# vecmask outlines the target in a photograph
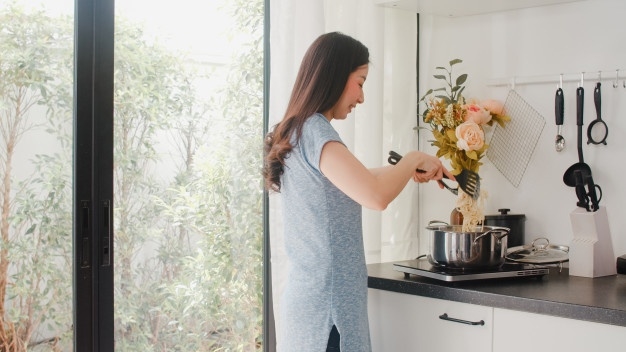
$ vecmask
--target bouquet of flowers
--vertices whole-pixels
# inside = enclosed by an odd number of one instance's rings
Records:
[[[440,72],[433,77],[444,82],[443,88],[429,89],[418,103],[424,103],[426,107],[422,115],[423,121],[429,125],[434,138],[430,141],[432,146],[438,147],[437,157],[444,157],[450,161],[451,171],[455,176],[465,169],[478,173],[479,169],[482,164],[481,160],[489,146],[485,141],[485,127],[497,123],[503,127],[511,118],[504,114],[502,104],[494,100],[466,100],[463,95],[467,74],[458,75],[453,81],[452,69],[454,65],[461,63],[461,59],[457,59],[449,61],[449,69],[444,67],[435,67]],[[459,195],[457,201],[457,208],[463,215],[463,224],[465,228],[481,223],[484,217],[482,213],[482,206],[485,196],[482,190],[478,199],[474,200],[459,189]]]

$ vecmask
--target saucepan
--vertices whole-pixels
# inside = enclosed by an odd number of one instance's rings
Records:
[[[507,237],[511,230],[505,227],[485,226],[477,226],[468,231],[464,231],[461,225],[449,225],[441,221],[431,221],[427,228],[430,232],[428,261],[433,265],[452,269],[475,270],[499,268],[505,262],[507,251]]]

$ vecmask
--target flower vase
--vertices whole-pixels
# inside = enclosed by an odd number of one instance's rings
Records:
[[[454,207],[450,215],[450,220],[449,224],[452,225],[463,225],[463,215],[459,210],[457,207]]]

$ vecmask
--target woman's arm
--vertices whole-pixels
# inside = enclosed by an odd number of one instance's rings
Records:
[[[320,161],[320,168],[324,175],[338,188],[355,201],[368,208],[379,210],[384,210],[392,200],[394,200],[412,177],[417,183],[440,179],[445,175],[454,180],[453,175],[443,166],[438,158],[418,151],[409,152],[395,165],[369,170],[342,144],[338,142],[329,142],[323,148]],[[418,168],[427,171],[424,173],[415,172]]]

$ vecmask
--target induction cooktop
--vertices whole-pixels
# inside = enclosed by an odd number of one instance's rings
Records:
[[[409,278],[411,274],[449,282],[490,279],[499,278],[524,277],[540,277],[549,273],[549,267],[530,264],[511,262],[505,262],[501,267],[493,269],[477,270],[465,270],[441,267],[432,265],[425,259],[415,259],[393,263],[394,270],[405,273],[405,278]]]

